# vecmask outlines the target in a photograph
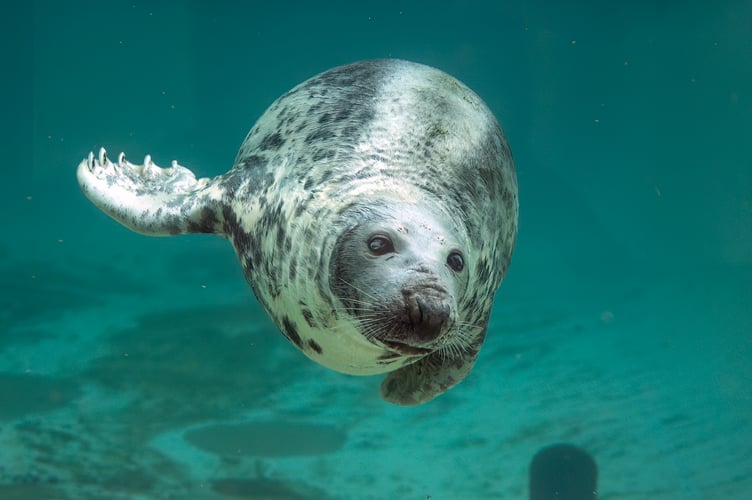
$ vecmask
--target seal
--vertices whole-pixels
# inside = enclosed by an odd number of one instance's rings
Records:
[[[148,235],[214,233],[231,241],[253,293],[284,335],[309,358],[335,371],[358,375],[388,373],[381,386],[382,397],[395,404],[412,405],[427,402],[462,381],[473,366],[485,337],[494,296],[509,266],[517,234],[518,206],[517,180],[510,148],[499,124],[482,100],[461,82],[436,69],[404,60],[368,60],[331,69],[303,82],[276,100],[254,125],[241,145],[232,169],[214,178],[200,178],[174,160],[170,168],[159,168],[148,155],[142,165],[131,164],[122,153],[113,163],[102,148],[97,156],[91,153],[80,164],[76,173],[84,194],[100,209],[130,229]]]

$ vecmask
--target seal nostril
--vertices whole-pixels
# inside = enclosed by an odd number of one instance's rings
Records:
[[[415,295],[410,292],[403,292],[408,320],[413,327],[420,324],[423,321],[424,315],[423,309],[419,300]]]

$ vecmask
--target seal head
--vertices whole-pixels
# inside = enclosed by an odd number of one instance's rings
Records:
[[[358,209],[357,224],[344,232],[336,243],[330,271],[332,291],[349,313],[359,320],[362,336],[381,344],[401,356],[423,356],[441,349],[459,348],[464,338],[458,326],[457,297],[461,297],[468,285],[468,276],[464,271],[463,238],[454,232],[452,226],[434,217],[425,207],[398,203],[376,207],[362,207]]]

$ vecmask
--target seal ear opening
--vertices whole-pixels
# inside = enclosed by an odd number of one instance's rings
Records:
[[[409,365],[392,372],[386,376],[381,385],[381,395],[384,400],[400,406],[413,406],[425,403],[442,394],[461,382],[471,370],[477,358],[479,350],[465,352],[455,357],[448,357],[444,352],[435,352]]]

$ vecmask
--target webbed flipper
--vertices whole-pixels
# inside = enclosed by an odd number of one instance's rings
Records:
[[[192,171],[173,161],[171,168],[159,168],[147,155],[143,165],[135,165],[125,160],[125,155],[121,152],[116,163],[111,161],[102,147],[97,158],[92,153],[80,163],[77,172],[78,181],[84,193],[97,207],[122,224],[135,231],[146,235],[163,236],[190,233],[213,233],[223,235],[222,213],[220,203],[222,191],[219,184],[208,178],[197,179]]]

